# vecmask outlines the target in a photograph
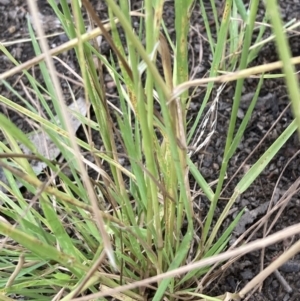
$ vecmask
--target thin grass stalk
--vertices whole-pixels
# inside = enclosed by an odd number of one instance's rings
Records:
[[[145,96],[144,103],[137,104],[144,112],[141,117],[143,144],[146,162],[146,167],[155,179],[158,179],[158,172],[155,158],[154,143],[155,135],[153,125],[153,107],[154,99],[153,95],[154,81],[153,74],[148,68],[146,71]],[[158,191],[156,183],[147,176],[148,196],[147,221],[148,225],[154,223],[155,235],[153,238],[153,232],[149,230],[148,243],[150,243],[150,233],[152,241],[155,236],[154,243],[157,249],[158,263],[159,268],[158,273],[162,273],[163,269],[162,251],[164,244],[162,234],[162,228],[160,216],[160,206],[158,198]],[[145,0],[145,23],[146,45],[146,51],[149,57],[152,52],[153,52],[154,46],[158,39],[157,34],[157,30],[153,24],[154,15],[153,14],[153,2],[150,0]],[[156,60],[156,56],[154,56],[154,60]]]
[[[216,1],[212,0],[210,0],[210,3],[212,8],[214,19],[215,24],[216,28],[216,31],[218,35],[218,38],[216,39],[219,39],[221,33],[220,30],[219,18],[218,13],[216,6]]]
[[[244,33],[241,29],[241,32],[239,36],[239,22],[235,20],[234,19],[231,23],[229,36],[230,34],[230,47],[229,45],[230,51],[229,49],[230,54],[234,54],[230,57],[229,65],[230,65],[232,69],[236,69],[236,65],[239,57],[239,52],[238,54],[239,49],[242,45],[243,41]],[[233,18],[237,18],[237,8],[235,4],[235,2],[233,2],[232,12],[232,16]]]
[[[149,0],[145,0],[145,24],[146,46],[146,50],[149,57],[153,51],[155,45],[158,41],[158,37],[157,33],[158,31],[155,22],[153,24],[154,17],[156,12],[155,7],[153,12],[153,1]],[[152,73],[148,70],[146,70],[146,79],[145,90],[146,98],[147,106],[146,104],[147,110],[147,118],[149,131],[154,135],[153,128],[153,116],[154,116],[153,112],[154,98],[153,96],[154,80]],[[153,148],[153,139],[150,143],[149,147]],[[156,55],[154,55],[153,60],[155,63],[156,59]],[[157,1],[156,5],[162,1]],[[160,19],[159,24],[160,26]]]
[[[224,8],[224,11],[222,19],[216,47],[211,46],[211,48],[215,48],[215,52],[214,55],[211,69],[209,74],[209,78],[213,78],[213,77],[217,76],[220,64],[221,64],[222,56],[226,45],[226,41],[228,34],[228,29],[230,18],[230,13],[233,0],[226,0]],[[214,85],[214,81],[210,81],[206,87],[206,92],[198,114],[195,121],[192,126],[189,132],[188,137],[188,142],[191,140],[199,124],[200,119],[202,116],[204,110],[211,95],[212,90]]]
[[[175,237],[179,236],[174,232],[175,220],[175,213],[177,206],[178,197],[177,188],[177,178],[173,160],[170,151],[169,137],[164,132],[163,137],[163,141],[161,145],[156,147],[159,148],[160,154],[157,154],[157,159],[159,163],[159,167],[163,175],[162,180],[164,183],[164,187],[168,196],[164,196],[164,220],[165,224],[164,226],[165,230],[164,239],[164,251],[168,259],[164,263],[164,271],[168,267],[167,262],[174,256],[175,244]],[[158,1],[154,6],[154,29],[153,29],[155,38],[153,42],[160,42],[159,48],[164,74],[164,78],[169,91],[173,89],[172,77],[171,56],[168,45],[164,37],[160,32],[160,27],[162,20],[163,5],[165,1]],[[176,131],[176,126],[177,122],[176,115],[172,114],[174,116],[174,120],[172,120],[174,134]],[[160,102],[166,102],[166,99],[160,99]],[[151,108],[148,103],[148,113]],[[172,110],[172,106],[170,106],[170,110]],[[161,127],[160,131],[164,131]]]
[[[160,154],[158,154],[158,160],[160,163],[160,167],[164,176],[163,180],[168,196],[164,196],[164,209],[165,231],[165,251],[168,257],[172,259],[175,248],[175,237],[179,237],[178,232],[174,232],[176,222],[175,220],[176,212],[180,214],[178,208],[177,178],[174,164],[170,150],[170,145],[166,133],[164,133],[163,141],[160,147]],[[167,42],[162,33],[160,36],[160,45],[159,50],[161,57],[165,80],[167,85],[171,91],[173,89],[171,59],[171,56]],[[176,133],[176,128],[178,121],[176,107],[176,103],[174,102],[169,106],[172,117],[173,115],[172,124],[173,133]]]
[[[218,184],[215,193],[214,198],[209,209],[209,213],[208,213],[204,228],[203,237],[205,242],[210,228],[216,206],[218,201],[225,177],[225,175],[229,159],[225,160],[226,155],[230,148],[232,141],[236,123],[237,113],[239,106],[242,90],[244,79],[239,79],[237,82],[235,92],[230,122],[228,131],[224,153],[224,157],[221,168],[219,176]],[[252,35],[253,31],[259,3],[259,0],[253,0],[251,4],[250,14],[245,33],[245,40],[241,56],[241,59],[239,69],[242,70],[247,67],[247,60],[249,48],[251,44]],[[209,248],[215,237],[211,235],[208,240],[205,247],[206,251]]]
[[[148,200],[146,209],[147,211],[147,239],[149,246],[153,243],[159,247],[160,252],[163,246],[162,241],[161,225],[158,223],[159,215],[159,204],[157,190],[156,186],[152,179],[145,174],[146,179],[147,195],[147,200]],[[154,156],[153,151],[148,145],[152,145],[152,137],[149,128],[148,129],[147,115],[144,97],[140,97],[141,101],[138,102],[137,107],[139,113],[141,117],[141,131],[143,139],[142,142],[144,154],[145,154],[146,168],[156,180],[158,178]],[[140,94],[144,92],[140,86]],[[156,232],[159,236],[159,238],[156,237]]]
[[[291,62],[291,52],[285,32],[283,29],[284,27],[281,19],[278,2],[275,0],[266,0],[265,3],[266,9],[270,16],[273,31],[275,35],[275,39],[278,53],[283,64],[283,71],[285,75],[285,80],[291,100],[292,104],[293,113],[296,119],[296,122],[298,126],[298,134],[300,137],[300,94],[298,81],[298,77],[296,73],[296,69]]]
[[[248,17],[247,12],[245,6],[245,5],[242,0],[234,0],[235,4],[237,7],[238,11],[242,18],[244,22],[246,22]]]
[[[176,46],[175,61],[176,67],[175,72],[175,86],[188,80],[189,71],[187,61],[188,63],[188,49],[187,44],[190,17],[191,11],[190,11],[193,1],[194,0],[175,0],[175,20],[176,42]],[[183,108],[185,108],[188,95],[188,91],[183,92],[180,97],[182,104]]]
[[[267,165],[275,155],[283,146],[286,142],[293,134],[297,129],[297,124],[295,120],[293,120],[293,121],[283,132],[265,152],[255,164],[250,168],[246,174],[240,181],[236,187],[235,190],[240,194],[244,192],[254,181],[258,176],[265,168]]]
[[[56,101],[56,92],[50,77],[49,76],[49,71],[44,61],[38,63],[43,77],[44,78],[47,92],[53,100],[53,104],[59,118],[57,119],[62,120],[63,120],[61,113],[60,107],[58,101]],[[32,44],[36,55],[40,55],[42,53],[40,47],[40,46],[35,36],[35,33],[32,27],[32,25],[28,17],[28,27],[30,36],[32,40]],[[52,112],[50,116],[53,116]],[[49,108],[48,104],[47,107]],[[64,127],[64,122],[63,125]]]
[[[200,0],[200,8],[203,20],[208,41],[209,41],[210,50],[213,57],[214,57],[215,49],[215,44],[214,40],[212,36],[211,29],[211,27],[209,23],[209,19],[204,5],[204,1],[202,0]]]
[[[128,49],[128,54],[129,62],[131,69],[133,73],[133,80],[130,76],[126,71],[121,61],[119,59],[119,64],[126,87],[129,98],[134,114],[139,118],[137,110],[137,95],[138,93],[135,86],[134,87],[134,82],[139,82],[135,79],[139,78],[137,65],[138,59],[134,47],[130,41],[127,34],[125,36],[126,41],[126,45]],[[126,56],[124,47],[118,32],[117,27],[114,21],[114,16],[113,12],[109,6],[108,9],[111,26],[111,29],[113,40],[117,48],[124,57]],[[121,0],[120,3],[120,8],[128,22],[132,22],[129,14],[129,8],[127,0]]]
[[[263,38],[265,32],[268,27],[267,25],[269,21],[269,16],[266,14],[265,14],[263,19],[261,23],[263,24],[259,26],[259,31],[257,35],[256,39],[253,45],[250,49],[248,59],[248,64],[250,64],[258,55],[260,51],[267,42],[272,40],[273,38],[272,36],[266,39]]]
[[[175,0],[175,29],[176,33],[175,72],[175,86],[188,80],[189,74],[188,61],[188,32],[190,27],[189,25],[191,13],[191,9],[194,1],[190,0]],[[187,182],[188,167],[186,159],[187,154],[186,131],[186,122],[188,91],[187,89],[181,96],[170,104],[170,107],[172,119],[173,129],[175,136],[179,141],[180,146],[177,145],[181,169],[185,182],[185,192],[181,191],[180,196],[190,190],[188,180]],[[176,234],[179,238],[184,216],[184,208],[185,206],[183,202],[179,201],[177,205],[177,217],[176,226],[177,224]],[[192,204],[190,204],[189,209],[192,215]],[[179,245],[179,241],[177,241],[177,248]]]
[[[61,2],[61,4],[63,13],[61,14],[59,10],[58,9],[57,4],[52,0],[51,2],[52,7],[56,8],[55,11],[60,14],[62,23],[64,25],[64,29],[68,34],[68,35],[71,39],[76,37],[76,31],[72,21],[72,14],[70,10],[69,6],[66,0],[59,1]]]
[[[81,12],[81,8],[79,4],[79,1],[71,1],[72,12],[71,17],[69,14],[69,18],[68,20],[69,22],[73,20],[73,16],[74,18],[76,26],[73,26],[72,22],[68,24],[71,24],[69,25],[73,32],[74,30],[77,38],[79,37],[77,36],[84,34],[86,31],[84,20]],[[79,47],[81,47],[80,45],[79,43]]]

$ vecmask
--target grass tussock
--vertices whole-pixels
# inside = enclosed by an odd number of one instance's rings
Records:
[[[1,300],[12,300],[16,294],[32,300],[104,300],[105,296],[113,296],[119,300],[239,300],[255,287],[267,274],[254,279],[239,292],[223,292],[222,296],[214,297],[205,295],[211,282],[219,276],[219,267],[228,260],[281,239],[280,235],[270,237],[263,242],[257,241],[227,252],[232,231],[242,215],[243,211],[225,228],[224,222],[237,198],[250,187],[278,151],[299,127],[299,89],[293,64],[300,58],[292,60],[286,37],[289,28],[282,25],[275,1],[266,1],[266,15],[263,22],[257,22],[259,0],[253,0],[247,9],[241,0],[226,0],[221,12],[213,0],[207,7],[207,1],[175,0],[173,6],[175,33],[171,34],[163,19],[164,1],[145,0],[140,10],[132,12],[129,1],[106,0],[109,20],[101,20],[88,0],[72,1],[71,5],[64,0],[59,5],[53,0],[48,0],[70,41],[54,49],[49,49],[34,0],[28,2],[32,23],[28,20],[28,27],[36,58],[20,65],[1,43],[0,49],[17,67],[0,75],[1,82],[18,97],[22,106],[0,95],[0,103],[30,119],[47,140],[61,155],[62,161],[39,149],[30,135],[24,135],[5,115],[0,114],[1,130],[6,140],[0,143],[1,153],[0,170],[5,176],[0,193],[1,217],[0,278]],[[254,110],[264,80],[268,72],[282,67],[287,86],[296,118],[238,182],[225,206],[216,214],[230,160],[236,151]],[[218,101],[224,90],[230,84],[235,86],[222,163],[218,172],[215,187],[209,184],[199,170],[192,157],[207,145],[216,128]],[[74,48],[80,71],[75,76],[82,86],[85,110],[68,110],[54,65],[58,54]],[[205,37],[209,43],[212,60],[209,72],[204,78],[191,78],[189,43],[190,18],[196,8],[204,20]],[[21,71],[27,79],[37,101],[50,118],[44,116],[8,82],[9,77]],[[245,78],[255,75],[260,79],[252,100],[241,122],[237,125],[237,117]],[[280,62],[249,68],[264,45],[272,40],[279,45]],[[190,121],[188,110],[198,86],[205,92],[197,116]],[[104,75],[108,73],[116,89],[117,104],[111,103],[104,84]],[[206,197],[207,211],[200,219],[194,200],[200,192]],[[48,178],[42,182],[32,166],[33,161],[43,162],[47,168]],[[74,127],[70,121],[70,113],[82,125],[85,139],[76,138]],[[109,57],[102,55],[97,39],[101,35],[112,49]],[[43,85],[27,69],[37,64],[44,80]],[[264,33],[270,24],[275,35],[264,40]],[[103,145],[98,149],[92,140],[96,135]],[[75,104],[77,99],[70,85],[70,94]],[[90,180],[88,170],[98,176]],[[298,232],[297,228],[290,228],[289,234]],[[138,30],[132,26],[137,19],[139,26]],[[89,19],[84,19],[84,12],[88,13]]]

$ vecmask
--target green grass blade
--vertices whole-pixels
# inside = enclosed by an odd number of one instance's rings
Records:
[[[300,92],[298,82],[298,77],[296,73],[296,70],[293,64],[291,64],[291,52],[287,38],[286,33],[282,30],[283,24],[280,15],[279,6],[276,0],[266,0],[265,4],[267,11],[270,16],[273,31],[274,31],[277,49],[281,60],[283,64],[283,69],[285,76],[286,84],[292,104],[293,113],[295,117],[298,128],[298,133],[300,136]]]

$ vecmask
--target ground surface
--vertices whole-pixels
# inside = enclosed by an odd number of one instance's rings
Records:
[[[265,79],[259,100],[242,142],[230,163],[228,171],[228,184],[219,203],[220,210],[225,204],[227,199],[232,193],[234,188],[243,174],[260,156],[289,124],[292,119],[292,115],[289,109],[274,123],[289,103],[283,80],[279,79]],[[276,156],[251,187],[241,196],[232,213],[225,223],[231,222],[236,213],[246,206],[248,210],[257,210],[257,217],[247,224],[245,229],[264,216],[266,209],[263,205],[271,200],[278,201],[298,178],[300,169],[300,156],[296,154],[299,148],[299,141],[295,135]],[[222,153],[225,143],[226,131],[229,123],[231,102],[234,92],[234,85],[227,85],[220,97],[219,101],[217,129],[208,146],[201,152],[193,156],[193,160],[199,163],[199,167],[206,180],[210,182],[215,181],[222,161]],[[241,258],[234,263],[214,281],[207,286],[205,292],[215,295],[220,295],[227,291],[234,292],[241,288],[259,272],[260,261],[260,252],[255,252]],[[8,1],[0,0],[0,42],[9,42],[27,38],[28,34],[26,17],[27,7],[24,1],[18,0]],[[273,274],[265,282],[260,293],[256,293],[248,300],[300,300],[300,270],[298,262],[300,256],[295,257],[291,270],[280,271],[293,290],[289,295]],[[199,78],[203,77],[210,67],[210,57],[209,48],[205,38],[203,22],[198,10],[193,13],[192,20],[193,28],[190,33],[191,73],[194,77]],[[289,202],[271,232],[277,231],[291,225],[299,222],[300,210],[299,194],[295,194]],[[16,59],[23,62],[33,57],[34,53],[30,43],[21,41],[7,47]],[[300,1],[282,0],[281,4],[283,17],[285,21],[295,18],[300,19]],[[40,0],[39,4],[45,25],[45,29],[49,32],[59,32],[60,28],[51,17],[52,11],[44,2]],[[249,79],[245,81],[240,113],[245,113],[249,103],[246,98],[256,90],[258,79]],[[261,52],[253,65],[277,60],[275,45],[269,44]],[[264,265],[268,264],[275,256],[286,248],[290,241],[285,242],[266,248]],[[33,96],[31,92],[26,89],[26,78],[15,76],[7,81],[12,85],[26,98],[26,92]],[[6,112],[10,117],[21,129],[27,132],[31,131],[29,124],[17,114],[0,106],[1,111]],[[171,2],[166,2],[164,18],[170,32],[174,31],[174,16]],[[199,89],[200,94],[194,99],[189,113],[191,117],[195,116],[200,106],[204,93]],[[296,33],[290,38],[292,51],[294,56],[299,55],[300,38]],[[60,56],[72,69],[77,70],[74,54],[69,52]],[[0,52],[0,73],[4,72],[12,68],[12,64]],[[14,101],[19,101],[2,83],[0,89],[0,94]],[[50,45],[54,46],[63,43],[67,38],[62,34],[51,39]],[[61,75],[72,78],[72,74],[58,62],[57,69]],[[107,94],[114,95],[116,90],[106,75]],[[103,19],[107,17],[104,5],[98,4],[94,6]],[[66,79],[62,79],[62,84],[67,102],[70,97]],[[201,196],[196,200],[205,211],[207,206],[206,200]],[[102,54],[109,55],[109,48],[104,41],[101,46]],[[80,87],[74,83],[70,83],[77,96],[81,93]],[[250,153],[264,137],[263,142],[246,162],[245,160]],[[262,237],[262,230],[258,231],[251,239]],[[295,154],[295,158],[289,163],[282,175],[280,175],[288,161]],[[202,42],[203,58],[199,62],[199,53]],[[39,79],[40,73],[36,69],[32,70]],[[95,144],[100,147],[101,143],[95,138]],[[263,16],[264,10],[261,4],[260,15]],[[133,8],[139,7],[137,0]],[[110,101],[115,102],[115,98],[111,97]],[[267,133],[273,124],[273,129]],[[275,218],[272,214],[271,221]],[[99,3],[102,1],[93,1]]]

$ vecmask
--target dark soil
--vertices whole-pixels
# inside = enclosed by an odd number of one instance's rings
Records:
[[[226,187],[218,206],[220,213],[237,184],[244,174],[268,148],[290,123],[293,118],[290,108],[280,116],[289,103],[284,81],[280,79],[265,79],[259,100],[241,143],[230,162],[227,174]],[[299,150],[299,142],[296,134],[288,141],[258,178],[246,192],[242,194],[223,226],[226,227],[240,210],[245,207],[256,214],[252,221],[246,223],[240,234],[264,216],[266,210],[261,205],[271,201],[275,204],[299,177],[300,167],[300,158],[299,154],[286,166],[289,160]],[[231,105],[235,88],[234,84],[229,84],[223,91],[219,99],[216,130],[209,143],[202,151],[192,156],[194,162],[199,162],[199,167],[203,175],[209,183],[216,180],[222,161],[223,152],[231,111]],[[0,0],[0,42],[20,41],[7,47],[11,54],[20,62],[24,62],[35,56],[30,42],[22,42],[21,39],[29,38],[26,19],[27,7],[26,2],[19,0],[8,1]],[[215,280],[205,286],[205,293],[216,295],[238,291],[260,272],[260,252],[254,252],[244,256],[233,263]],[[285,268],[280,272],[292,289],[292,293],[287,293],[276,277],[272,275],[264,282],[261,293],[256,292],[247,300],[300,300],[300,255],[297,255],[290,264],[290,268]],[[193,26],[190,31],[190,63],[191,75],[196,78],[201,78],[209,71],[211,60],[208,43],[200,37],[205,35],[204,22],[196,5],[191,22]],[[271,232],[272,233],[299,222],[300,211],[299,194],[295,193],[276,222]],[[57,32],[61,30],[52,13],[51,9],[45,1],[39,0],[39,5],[47,32]],[[281,0],[282,15],[285,21],[295,18],[300,20],[300,1]],[[245,79],[242,101],[239,114],[245,114],[249,104],[249,97],[256,91],[258,79]],[[278,58],[274,44],[267,44],[260,53],[253,65],[276,61]],[[276,256],[287,248],[290,240],[266,248],[264,263],[264,267]],[[0,104],[1,111],[6,113],[16,125],[26,132],[32,131],[29,124],[17,114],[7,109]],[[168,1],[165,5],[164,19],[172,37],[174,40],[174,18],[172,2]],[[28,83],[25,77],[19,77],[20,74],[6,80],[14,86],[22,96],[26,98],[25,88]],[[204,93],[200,88],[198,96],[193,99],[189,113],[190,118],[195,118],[201,104]],[[59,57],[75,70],[79,69],[73,52],[66,52]],[[299,55],[300,38],[295,32],[290,39],[291,47],[294,56]],[[13,67],[12,63],[0,52],[0,73],[5,72]],[[16,102],[21,102],[1,82],[0,89],[0,94]],[[99,1],[93,1],[95,9],[104,20],[108,17],[105,8]],[[50,46],[54,47],[66,41],[66,37],[63,33],[49,40]],[[111,95],[117,94],[115,88],[111,83],[109,76],[105,75],[107,93]],[[73,78],[72,74],[62,65],[56,63],[57,71],[65,77]],[[71,99],[65,79],[61,82],[67,103]],[[196,201],[206,212],[208,203],[201,195]],[[104,55],[109,55],[110,49],[105,40],[101,45],[101,50]],[[81,88],[70,81],[76,95],[81,94]],[[29,71],[38,78],[42,78],[38,68]],[[264,235],[260,228],[251,239],[260,238]],[[245,162],[245,160],[263,138],[263,142]],[[264,14],[264,7],[261,3],[260,14],[261,20]],[[94,143],[100,147],[101,141],[95,137]],[[141,4],[137,1],[132,1],[135,9]],[[202,42],[203,58],[199,61]],[[221,13],[222,4],[218,5]],[[111,98],[111,102],[115,103],[115,99]],[[83,133],[78,132],[81,138]],[[267,31],[266,36],[271,34]],[[272,131],[268,132],[273,125]],[[255,212],[257,208],[262,209]],[[274,218],[272,214],[270,221]]]

